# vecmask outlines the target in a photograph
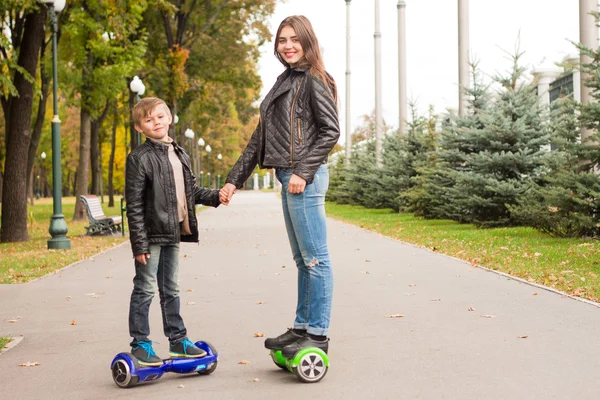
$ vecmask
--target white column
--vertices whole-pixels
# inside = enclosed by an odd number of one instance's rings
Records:
[[[580,43],[587,47],[595,50],[598,46],[598,29],[596,25],[595,17],[589,13],[598,11],[598,0],[579,0],[579,13],[580,35]],[[592,100],[590,87],[589,89],[584,83],[588,79],[587,74],[582,72],[580,78],[580,89],[581,103],[586,104]],[[591,58],[582,54],[580,56],[580,61],[581,65],[591,63]],[[582,141],[592,134],[590,130],[582,128],[581,131]]]
[[[374,35],[375,43],[375,102],[376,146],[376,163],[377,167],[382,167],[382,128],[383,124],[382,117],[382,103],[381,80],[381,43],[380,20],[380,4],[379,0],[375,0],[375,31]]]
[[[254,173],[253,178],[253,190],[259,190],[259,177],[258,173]]]
[[[533,74],[537,82],[537,88],[539,100],[540,104],[544,106],[550,106],[550,96],[549,94],[550,84],[560,76],[564,69],[551,64],[546,64],[537,67],[534,69]]]
[[[397,5],[398,13],[398,61],[399,107],[399,134],[403,135],[406,133],[407,111],[407,86],[406,71],[406,20],[405,16],[406,2],[403,0],[399,0]]]
[[[346,87],[345,122],[345,164],[349,166],[350,162],[352,141],[351,138],[352,133],[351,122],[351,111],[350,107],[351,103],[351,85],[350,54],[351,47],[350,46],[350,10],[351,0],[345,0],[346,4],[346,72],[345,83]]]
[[[458,0],[458,52],[459,88],[459,115],[462,116],[466,114],[467,106],[467,97],[464,89],[469,87],[469,0]]]

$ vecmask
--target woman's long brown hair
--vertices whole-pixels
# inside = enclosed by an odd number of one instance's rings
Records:
[[[298,62],[301,65],[308,63],[309,67],[308,72],[323,82],[335,101],[337,102],[337,88],[335,82],[327,73],[324,66],[323,60],[321,56],[318,40],[314,32],[312,25],[308,19],[304,16],[289,16],[282,21],[275,36],[274,45],[274,53],[277,58],[284,66],[289,67],[289,65],[281,56],[277,50],[279,36],[283,27],[288,26],[293,28],[304,52],[304,58]]]

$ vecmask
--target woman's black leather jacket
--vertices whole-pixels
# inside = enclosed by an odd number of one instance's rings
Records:
[[[306,180],[307,184],[312,183],[314,175],[320,166],[327,161],[328,154],[337,142],[340,134],[337,107],[330,90],[327,90],[324,83],[311,75],[305,68],[288,69],[278,77],[275,84],[260,105],[260,121],[246,148],[228,175],[226,182],[231,183],[240,188],[248,178],[257,164],[262,168],[291,168],[295,174]]]

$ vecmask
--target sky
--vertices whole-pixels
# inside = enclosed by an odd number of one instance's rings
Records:
[[[523,65],[530,70],[542,64],[558,62],[568,55],[578,55],[572,41],[577,42],[579,37],[579,13],[577,0],[470,0],[469,9],[470,51],[471,57],[477,59],[485,80],[490,81],[492,76],[509,71],[511,63],[506,52],[512,53],[519,38]],[[458,55],[457,0],[406,0],[406,33],[407,97],[417,103],[419,110],[424,114],[431,104],[438,113],[458,106]],[[345,140],[346,0],[279,0],[276,10],[269,22],[274,36],[281,20],[290,15],[304,15],[311,21],[322,49],[326,69],[334,78],[338,86],[341,136],[340,144]],[[351,94],[351,115],[352,130],[361,125],[363,115],[374,112],[375,100],[374,50],[375,0],[352,0],[350,8],[351,44],[350,48]],[[382,112],[385,123],[398,127],[398,50],[397,0],[380,0],[380,22],[382,57]],[[284,68],[273,55],[273,41],[262,46],[259,71],[263,84],[262,98],[268,91]]]

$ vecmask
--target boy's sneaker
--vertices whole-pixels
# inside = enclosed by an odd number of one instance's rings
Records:
[[[169,356],[177,358],[198,358],[203,357],[207,355],[206,351],[198,347],[186,337],[181,340],[174,342],[170,342],[170,347]]]
[[[300,339],[306,335],[295,333],[292,329],[288,329],[286,332],[274,338],[267,338],[264,343],[266,348],[272,350],[282,350],[286,346],[295,342]]]
[[[305,336],[286,346],[282,350],[282,356],[286,358],[291,358],[299,351],[304,348],[311,347],[316,347],[322,350],[326,353],[328,352],[328,345],[329,339],[322,341],[315,340],[307,336]]]
[[[147,366],[159,366],[163,363],[162,359],[158,357],[152,347],[152,343],[148,341],[140,341],[135,344],[132,348],[132,354],[137,360],[140,365]]]

